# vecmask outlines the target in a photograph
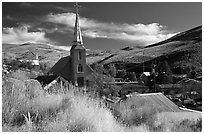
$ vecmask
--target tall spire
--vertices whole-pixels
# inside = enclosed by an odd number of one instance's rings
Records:
[[[76,9],[76,15],[75,26],[74,30],[73,41],[74,45],[82,44],[80,45],[84,44],[83,43],[81,31],[79,24],[79,19],[78,8],[79,6],[77,2],[76,3],[75,5],[74,5]]]

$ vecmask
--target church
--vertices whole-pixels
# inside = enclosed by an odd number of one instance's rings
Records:
[[[59,78],[59,76],[61,80],[67,81],[72,84],[79,87],[83,87],[86,86],[87,82],[86,77],[92,73],[93,71],[93,69],[87,64],[86,63],[86,49],[83,44],[82,33],[80,28],[79,19],[78,6],[77,4],[75,5],[76,9],[76,15],[74,31],[72,42],[72,46],[70,51],[70,55],[65,57],[63,57],[49,70],[48,75],[49,76],[38,76],[36,79],[44,85],[48,85],[50,83],[54,80]]]

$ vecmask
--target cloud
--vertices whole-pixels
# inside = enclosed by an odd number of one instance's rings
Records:
[[[52,4],[48,3],[46,5],[33,3],[31,2],[32,3],[27,2],[23,2],[18,5],[22,8],[36,8],[40,9],[38,8],[43,9],[53,9],[58,10],[64,12],[68,12],[72,11],[72,8],[68,7],[56,6],[56,4]]]
[[[28,29],[32,27],[29,25],[25,25],[23,26],[7,28],[3,28],[2,37],[2,43],[9,44],[21,44],[29,42],[30,43],[42,43],[51,47],[55,49],[57,49],[61,50],[70,51],[71,47],[72,46],[60,46],[49,43],[51,42],[47,37],[46,39],[45,34],[39,27],[39,31],[41,32],[29,32],[29,30]],[[54,43],[53,41],[52,43]]]
[[[103,38],[126,41],[134,43],[139,42],[144,44],[145,45],[158,42],[166,39],[176,34],[174,33],[169,33],[166,29],[166,27],[159,24],[160,23],[142,24],[125,24],[117,23],[101,22],[96,20],[83,17],[80,17],[80,25],[83,31],[82,32],[83,36],[91,38]],[[63,24],[67,27],[66,30],[73,30],[75,18],[75,14],[73,13],[63,13],[61,14],[49,14],[46,18],[46,20],[50,22],[59,24]]]
[[[21,4],[20,2],[20,7],[27,8],[36,7],[30,3],[26,2],[22,2]]]
[[[72,10],[71,8],[65,7],[57,6],[54,8],[62,11],[67,12],[68,12]]]
[[[8,15],[4,18],[11,21],[16,20],[15,18]]]
[[[49,39],[45,37],[45,33],[43,32],[30,32],[27,30],[31,27],[28,25],[23,25],[25,26],[13,27],[9,27],[3,28],[2,37],[2,43],[15,44],[22,44],[27,42],[34,43],[46,43],[50,41]]]

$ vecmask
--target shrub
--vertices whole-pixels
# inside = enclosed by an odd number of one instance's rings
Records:
[[[169,131],[184,132],[182,131],[188,132],[192,132],[201,131],[202,127],[202,120],[201,116],[203,115],[197,113],[191,112],[187,112],[181,111],[183,112],[165,112],[157,113],[157,114],[153,116],[153,121],[152,123],[148,125],[150,131],[161,131],[165,132]]]
[[[17,70],[15,71],[13,71],[10,73],[12,78],[20,80],[25,80],[29,79],[28,73],[24,72],[26,71]]]
[[[57,118],[57,122],[60,122],[61,120],[67,124],[67,128],[71,131],[121,131],[120,125],[114,120],[114,118],[110,112],[111,111],[108,111],[102,103],[96,100],[92,99],[91,99],[86,95],[77,93],[72,99],[72,102],[70,106],[63,112],[59,113]]]
[[[3,60],[3,64],[9,65],[11,70],[17,70],[21,68],[28,69],[33,69],[33,66],[31,62],[29,61],[22,61],[24,62],[19,61],[16,59],[10,59],[4,58]]]
[[[186,131],[184,132],[201,132],[202,130],[202,118],[200,118],[196,121],[194,121],[187,119],[185,119],[179,123],[174,125],[173,130],[171,131],[175,131],[179,132],[178,131],[182,132]]]
[[[44,62],[40,62],[40,69],[44,75],[45,74],[48,73],[48,72],[51,68],[49,64],[49,63]]]

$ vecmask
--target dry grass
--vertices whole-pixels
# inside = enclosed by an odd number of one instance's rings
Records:
[[[199,124],[199,122],[200,118],[202,122],[202,115],[201,113],[187,112],[163,112],[155,115],[155,121],[153,125],[154,125],[153,127],[158,129],[159,127],[160,131],[200,131],[198,130],[202,128],[197,128],[194,130],[187,126]],[[185,123],[187,124],[182,124]]]
[[[116,120],[123,122],[123,124],[127,124],[125,125],[130,128],[134,127],[137,128],[143,126],[143,128],[146,128],[146,130],[151,131],[161,131],[165,132],[172,131],[193,131],[201,131],[202,127],[202,114],[198,113],[190,112],[165,112],[165,107],[160,106],[162,105],[157,105],[149,103],[146,102],[145,99],[141,98],[131,98],[133,97],[129,98],[125,101],[120,103],[121,104],[114,105],[112,106],[114,110],[113,114],[119,118]]]
[[[127,99],[127,100],[120,103],[114,106],[114,110],[116,115],[120,117],[118,118],[123,121],[123,122],[129,126],[136,126],[144,124],[144,123],[153,121],[154,120],[148,120],[153,118],[153,117],[156,113],[164,111],[164,108],[158,104],[159,105],[153,105],[148,103],[145,99],[132,97],[130,98]]]
[[[2,96],[2,127],[3,131],[7,131],[14,132],[18,131],[25,132],[47,131],[50,132],[65,132],[74,131],[78,132],[80,131],[103,132],[127,132],[140,131],[144,132],[151,131],[168,131],[164,126],[168,126],[168,121],[166,122],[155,125],[157,121],[161,119],[156,117],[158,111],[150,107],[144,102],[140,100],[129,100],[120,104],[120,105],[115,108],[119,114],[113,114],[114,112],[106,107],[103,101],[98,98],[92,98],[90,94],[85,94],[79,90],[72,89],[68,90],[61,89],[60,87],[55,87],[56,91],[54,94],[43,91],[41,87],[34,81],[30,81],[20,80],[9,77],[10,78],[3,79]],[[190,126],[192,128],[198,127],[197,126],[196,122],[190,122],[188,121],[184,122],[179,121],[179,122],[174,124],[170,130],[171,131],[178,131],[182,130],[187,131],[198,130],[196,129],[186,129],[185,127],[179,128],[177,124],[182,123],[181,127],[182,126]],[[175,115],[168,114],[170,119]],[[166,116],[163,112],[159,117]],[[22,72],[18,75],[23,75]],[[19,79],[20,79],[24,76],[20,76]],[[150,123],[155,124],[151,126]],[[18,73],[13,76],[17,76]],[[59,91],[64,90],[61,92]]]

